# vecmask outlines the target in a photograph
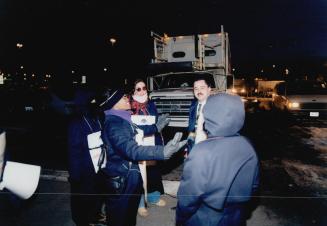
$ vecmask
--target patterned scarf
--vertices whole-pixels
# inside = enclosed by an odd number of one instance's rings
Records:
[[[149,115],[149,113],[147,107],[148,101],[147,101],[144,103],[140,103],[132,99],[131,103],[131,107],[134,115],[140,115],[138,114],[145,115]]]

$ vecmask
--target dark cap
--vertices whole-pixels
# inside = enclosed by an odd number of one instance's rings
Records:
[[[100,107],[105,110],[109,110],[110,109],[123,97],[125,93],[122,90],[118,89],[108,89],[102,94],[103,99],[104,100],[100,101],[99,106]]]

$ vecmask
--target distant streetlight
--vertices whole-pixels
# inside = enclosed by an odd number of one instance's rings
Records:
[[[20,49],[23,47],[23,44],[21,43],[17,43],[16,46],[19,50]]]
[[[117,40],[114,38],[110,38],[110,43],[111,41],[112,47],[116,42]]]
[[[106,68],[102,69],[106,72],[108,69]]]

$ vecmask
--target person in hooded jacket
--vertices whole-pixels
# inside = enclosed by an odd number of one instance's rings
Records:
[[[102,170],[105,180],[105,186],[107,194],[107,202],[106,202],[109,226],[134,226],[136,223],[136,217],[142,191],[142,180],[138,164],[139,161],[148,160],[164,160],[168,159],[176,152],[186,144],[186,140],[181,142],[182,133],[177,133],[173,140],[169,141],[165,146],[160,145],[152,146],[139,146],[135,139],[142,132],[131,120],[131,105],[128,97],[122,90],[116,89],[106,89],[103,93],[103,99],[98,103],[104,111],[105,117],[105,122],[102,135],[102,139],[107,146],[106,151],[107,160],[106,167]],[[155,126],[159,126],[157,122]]]
[[[91,102],[95,95],[89,90],[80,88],[76,92],[74,102],[76,106],[76,114],[69,124],[68,129],[68,140],[69,180],[71,188],[71,211],[73,220],[77,226],[82,226],[97,222],[100,218],[102,204],[104,203],[103,197],[94,195],[102,192],[100,177],[96,173],[91,157],[87,139],[88,135],[102,130],[102,128],[100,120],[96,112],[95,107]]]
[[[218,94],[209,97],[203,110],[204,116],[204,125],[208,135],[208,139],[195,145],[185,162],[184,168],[177,196],[178,200],[176,211],[176,225],[195,226],[199,226],[203,225],[208,226],[237,226],[246,224],[246,204],[250,199],[252,194],[257,190],[259,185],[258,166],[258,160],[255,150],[247,139],[238,133],[243,126],[245,115],[244,105],[239,96],[224,94]]]
[[[141,79],[137,79],[134,84],[133,94],[131,100],[131,106],[134,115],[142,115],[155,116],[157,122],[162,121],[159,128],[155,125],[149,126],[145,126],[148,128],[144,128],[144,126],[139,126],[144,132],[144,136],[149,136],[154,135],[155,141],[155,145],[163,145],[163,139],[161,134],[161,130],[170,122],[166,115],[159,116],[155,105],[153,101],[149,100],[148,96],[147,89],[145,82]],[[167,205],[164,199],[160,198],[161,194],[164,194],[164,190],[162,182],[162,177],[159,166],[157,161],[151,160],[153,161],[146,161],[147,181],[147,199],[149,203],[156,205],[161,207]],[[148,216],[148,212],[145,206],[144,194],[142,196],[138,211],[139,215],[144,217]]]

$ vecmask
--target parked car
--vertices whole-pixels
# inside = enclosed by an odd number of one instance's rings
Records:
[[[293,115],[310,117],[317,118],[322,117],[327,115],[327,83],[319,83],[314,81],[310,81],[304,80],[306,81],[283,82],[279,83],[275,88],[273,98],[273,104],[274,108],[284,112],[287,112]]]

